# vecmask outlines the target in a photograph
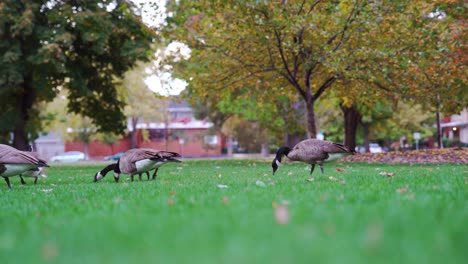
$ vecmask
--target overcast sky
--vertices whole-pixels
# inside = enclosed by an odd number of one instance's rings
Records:
[[[162,95],[176,95],[183,91],[187,85],[186,81],[176,78],[172,78],[169,67],[165,67],[168,71],[156,73],[145,79],[145,82],[150,89]],[[166,0],[132,0],[135,4],[141,8],[143,22],[156,30],[162,27],[164,22],[164,19],[167,15],[165,6]],[[157,57],[163,56],[169,54],[179,53],[181,58],[189,59],[190,55],[190,48],[179,42],[173,42],[163,51],[159,51]],[[159,66],[160,60],[156,60],[154,63]]]

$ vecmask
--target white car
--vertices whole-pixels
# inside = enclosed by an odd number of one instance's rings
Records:
[[[369,145],[370,153],[382,153],[383,151],[382,147],[379,144],[375,143],[370,143]]]
[[[66,152],[60,155],[53,156],[50,160],[52,162],[74,162],[81,161],[85,160],[85,155],[83,152],[77,151],[68,151],[70,152]]]

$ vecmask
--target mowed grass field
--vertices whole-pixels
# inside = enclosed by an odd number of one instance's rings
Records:
[[[10,179],[14,187],[9,191],[2,178],[0,184],[0,263],[278,263],[465,263],[468,259],[468,165],[401,165],[361,164],[330,162],[325,164],[325,175],[321,175],[318,167],[310,177],[310,167],[300,163],[290,163],[280,167],[275,176],[271,175],[270,160],[187,160],[182,163],[162,166],[157,181],[137,180],[130,182],[128,175],[122,175],[119,183],[115,183],[111,173],[98,183],[92,183],[93,176],[105,164],[84,164],[54,165],[47,169],[48,178],[40,178],[37,186],[29,178],[27,186],[21,186],[18,176]],[[394,173],[393,177],[380,176],[381,172]]]

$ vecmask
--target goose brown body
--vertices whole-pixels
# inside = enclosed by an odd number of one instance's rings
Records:
[[[37,170],[39,168],[48,167],[45,161],[38,158],[36,153],[29,152],[25,151],[21,151],[13,147],[4,144],[0,144],[0,176],[4,178],[9,188],[11,188],[9,177],[19,175],[23,173],[28,173],[28,172]],[[25,180],[21,179],[23,185]]]
[[[292,149],[288,147],[282,147],[277,150],[276,156],[272,163],[273,171],[273,175],[281,164],[282,157],[285,156],[289,159],[293,161],[298,161],[307,163],[312,165],[311,172],[312,173],[316,164],[320,164],[319,165],[323,174],[323,161],[329,158],[329,153],[355,153],[350,148],[342,144],[336,143],[329,141],[314,139],[307,139],[296,144]]]
[[[135,174],[139,174],[140,178],[142,173],[147,173],[149,180],[149,171],[156,169],[155,173],[153,175],[153,180],[156,176],[156,173],[158,168],[164,163],[172,161],[175,162],[181,162],[175,158],[181,156],[176,152],[153,150],[155,149],[142,148],[137,149],[131,149],[125,152],[118,161],[118,162],[114,164],[110,164],[101,171],[96,174],[94,180],[95,182],[103,178],[109,171],[113,170],[115,179],[117,182],[121,173],[130,175],[132,181]]]

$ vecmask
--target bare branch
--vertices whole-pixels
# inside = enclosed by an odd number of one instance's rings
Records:
[[[309,9],[310,10],[306,13],[309,14],[313,11],[313,10],[315,7],[316,6],[321,2],[321,0],[318,0],[314,3],[313,3]]]
[[[314,98],[315,99],[319,98],[323,92],[333,84],[338,78],[336,75],[335,76],[328,78],[317,91],[313,96]]]

